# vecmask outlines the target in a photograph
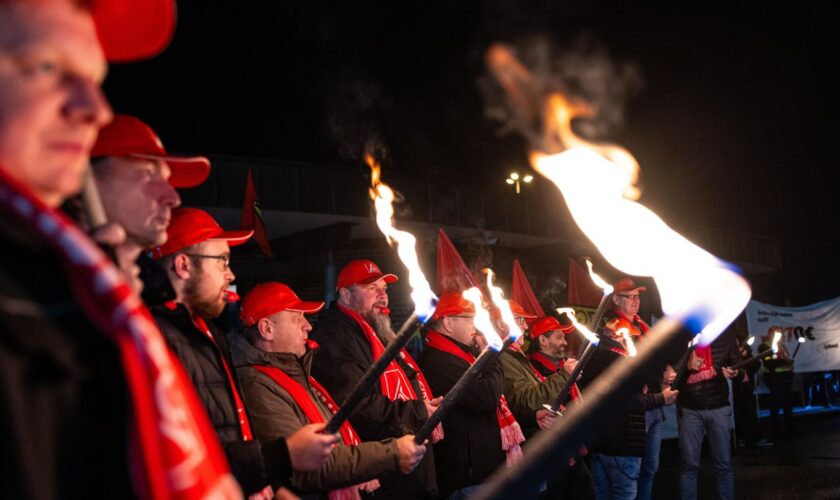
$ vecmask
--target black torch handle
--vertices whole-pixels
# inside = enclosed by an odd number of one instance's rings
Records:
[[[737,363],[729,367],[731,369],[738,369],[752,362],[760,359],[769,354],[773,352],[772,348],[761,352],[750,358]]]
[[[557,412],[562,404],[569,395],[573,386],[576,382],[582,372],[582,371],[591,358],[594,353],[596,345],[594,343],[590,342],[586,347],[583,352],[575,367],[558,394],[551,406],[552,411]]]
[[[362,400],[370,391],[388,365],[402,350],[414,334],[420,319],[413,313],[402,326],[394,339],[387,347],[381,356],[372,364],[340,406],[338,410],[328,422],[324,432],[330,434],[336,433],[344,422],[351,416]]]

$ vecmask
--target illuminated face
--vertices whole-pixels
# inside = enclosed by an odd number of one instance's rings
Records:
[[[633,292],[621,293],[617,293],[612,297],[619,310],[629,317],[631,318],[638,313],[640,305],[640,296],[638,291],[631,291]]]
[[[461,315],[457,316],[448,316],[443,319],[445,333],[457,341],[470,346],[474,344],[476,332],[474,324],[474,315]]]
[[[111,157],[102,160],[103,164],[95,168],[97,182],[109,221],[119,223],[126,231],[128,240],[144,249],[163,245],[167,238],[166,230],[170,222],[171,210],[180,205],[180,197],[168,181],[170,174],[169,166],[165,162],[145,159]]]
[[[310,324],[302,312],[286,311],[282,311],[266,318],[272,323],[273,338],[271,340],[272,352],[279,352],[292,353],[299,357],[303,356],[306,351],[306,342],[308,335],[312,328]]]
[[[541,351],[547,355],[558,358],[563,357],[565,353],[565,349],[567,345],[565,334],[559,330],[554,330],[541,335],[538,339]]]
[[[0,168],[32,190],[36,196],[48,205],[55,207],[80,190],[92,147],[99,129],[112,118],[111,110],[100,89],[107,67],[91,16],[86,10],[76,7],[69,0],[45,0],[41,1],[3,1],[0,6]]]
[[[212,319],[218,317],[222,312],[227,301],[227,295],[226,290],[235,277],[229,266],[230,251],[226,240],[209,240],[203,243],[195,245],[183,253],[194,256],[189,258],[193,264],[190,275],[187,279],[184,288],[185,301],[193,312],[205,319]]]
[[[350,296],[349,302],[350,308],[366,318],[378,314],[383,314],[383,310],[388,308],[389,300],[387,293],[387,285],[383,278],[370,284],[364,285],[355,285],[349,288]]]

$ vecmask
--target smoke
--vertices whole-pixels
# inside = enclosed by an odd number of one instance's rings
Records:
[[[362,158],[363,153],[369,152],[382,162],[387,156],[387,147],[379,126],[379,115],[390,108],[391,100],[384,96],[380,85],[358,71],[345,73],[337,78],[338,83],[335,87],[335,92],[328,101],[330,109],[327,122],[330,133],[336,142],[338,152],[343,159],[358,160]]]
[[[494,78],[489,74],[481,78],[478,83],[485,101],[485,117],[503,123],[500,134],[505,134],[514,130],[523,134],[533,142],[539,137],[542,131],[542,103],[549,94],[560,92],[574,101],[584,102],[594,109],[593,117],[575,120],[575,132],[588,139],[597,140],[616,133],[624,126],[627,101],[643,89],[643,82],[638,65],[628,61],[617,61],[610,54],[605,45],[586,33],[565,47],[554,45],[544,36],[526,38],[506,46],[531,73],[531,78],[524,86],[526,101],[517,103],[519,109],[512,109],[512,103]],[[527,118],[523,123],[523,113]]]

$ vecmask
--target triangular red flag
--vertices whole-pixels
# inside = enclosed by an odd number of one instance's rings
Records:
[[[436,290],[439,295],[451,291],[461,291],[466,290],[474,286],[481,288],[479,283],[467,267],[459,253],[442,229],[440,229],[438,237],[437,252]]]
[[[255,187],[253,181],[252,174],[249,168],[240,222],[241,229],[254,229],[254,239],[263,253],[270,257],[273,256],[264,223],[262,219]]]
[[[569,305],[583,306],[597,308],[603,296],[603,291],[594,284],[587,270],[580,266],[577,262],[570,258],[569,261],[569,276],[567,290],[567,301]]]
[[[545,317],[545,313],[538,301],[529,282],[525,273],[517,258],[513,262],[513,272],[511,298],[522,306],[529,313],[536,315],[540,318]]]

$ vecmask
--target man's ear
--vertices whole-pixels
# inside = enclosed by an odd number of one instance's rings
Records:
[[[339,296],[339,297],[342,304],[349,304],[351,292],[349,288],[342,288],[338,290]]]
[[[185,280],[190,277],[194,270],[193,263],[187,254],[180,253],[175,255],[173,259],[172,270],[178,278]]]
[[[617,294],[613,294],[612,296],[612,300],[617,307],[619,304],[619,295]]]
[[[266,341],[272,341],[275,335],[273,322],[272,322],[266,317],[259,320],[257,324],[257,328],[259,332],[261,338]]]
[[[540,348],[544,348],[547,345],[548,341],[548,334],[544,334],[537,337],[537,341]]]

